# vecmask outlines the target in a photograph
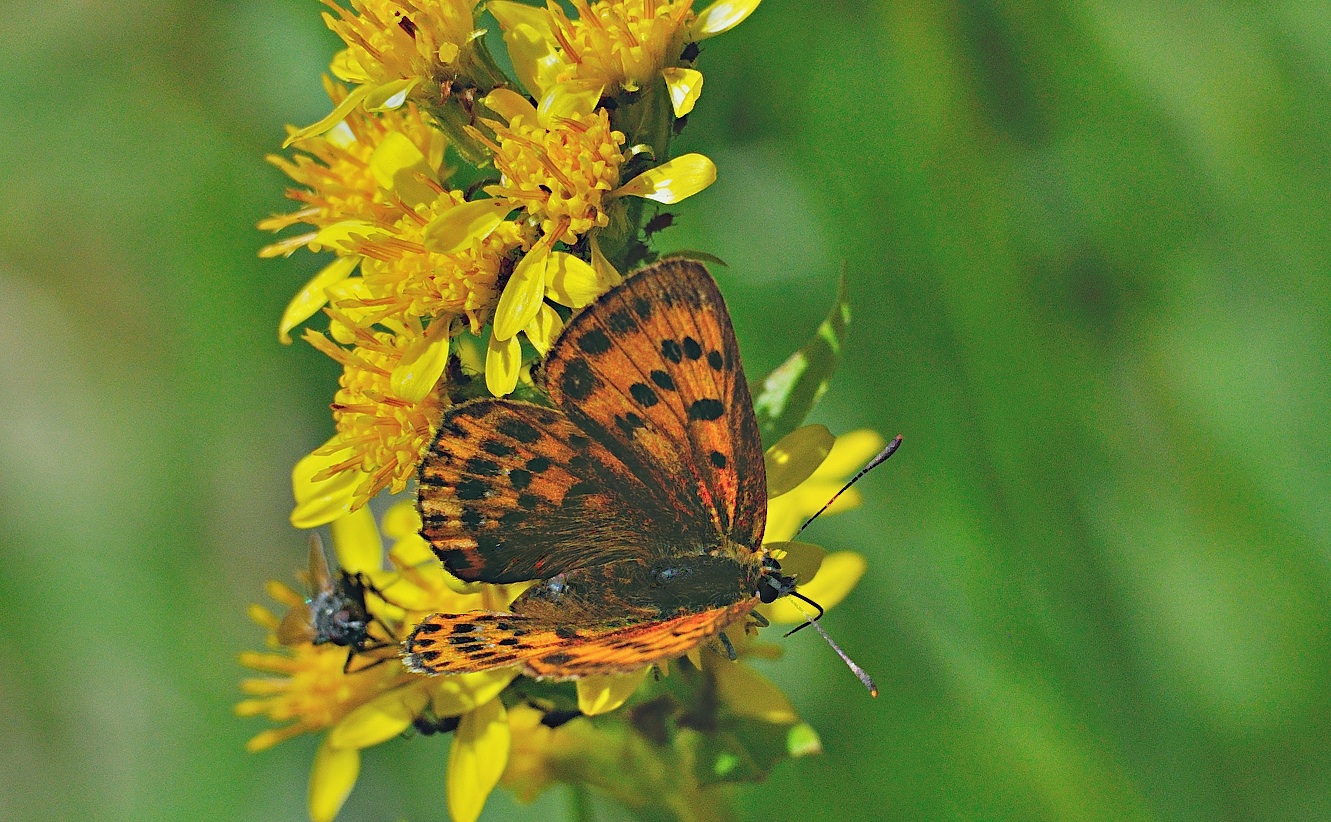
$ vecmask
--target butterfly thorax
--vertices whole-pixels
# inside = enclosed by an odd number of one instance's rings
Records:
[[[656,558],[649,561],[625,560],[559,574],[530,588],[514,602],[512,608],[515,613],[556,619],[565,625],[627,623],[661,620],[726,607],[754,598],[761,569],[757,562],[718,551],[714,553]]]

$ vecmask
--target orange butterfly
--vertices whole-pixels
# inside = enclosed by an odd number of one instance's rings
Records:
[[[460,673],[519,665],[532,677],[560,679],[630,671],[660,660],[680,656],[752,612],[755,606],[792,592],[796,583],[760,545],[766,517],[766,479],[759,433],[730,318],[717,285],[701,264],[676,258],[642,269],[574,317],[553,346],[538,378],[554,408],[506,399],[481,399],[449,408],[419,473],[419,504],[424,536],[449,570],[463,580],[499,583],[540,580],[514,601],[510,613],[435,614],[419,624],[405,643],[407,667],[422,673]]]

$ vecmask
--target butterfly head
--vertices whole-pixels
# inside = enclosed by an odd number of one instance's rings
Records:
[[[759,578],[756,594],[762,603],[770,603],[781,597],[792,594],[796,587],[796,577],[782,574],[779,562],[769,555],[765,555],[762,561],[762,573]]]

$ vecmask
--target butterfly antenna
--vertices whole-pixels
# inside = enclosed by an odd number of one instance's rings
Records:
[[[818,617],[808,612],[801,605],[796,604],[796,608],[806,615],[808,625],[812,625],[868,690],[872,697],[877,697],[879,692],[871,677],[843,651],[817,621]],[[804,596],[797,596],[799,600],[809,601]]]
[[[797,536],[832,505],[839,497],[843,493],[869,472],[884,462],[894,454],[903,441],[903,435],[898,435],[863,468],[856,474],[838,491],[831,498],[822,508],[805,522],[796,533]]]
[[[822,618],[825,612],[822,606],[813,600],[795,590],[791,590],[788,595],[793,596],[806,603],[815,607],[818,611],[817,618]],[[784,634],[782,638],[787,638],[811,624],[813,624],[807,621]]]

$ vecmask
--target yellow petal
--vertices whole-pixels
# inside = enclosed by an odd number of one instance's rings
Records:
[[[368,507],[362,507],[354,511],[339,517],[330,524],[334,548],[339,565],[350,573],[383,569],[383,548],[381,538],[372,513]]]
[[[830,609],[844,599],[860,580],[867,568],[867,563],[861,554],[849,551],[830,553],[824,559],[816,577],[806,585],[800,585],[797,590],[802,594],[818,603],[826,609]],[[784,597],[768,605],[768,618],[775,623],[792,624],[806,621],[805,615],[795,606],[790,597]]]
[[[335,54],[330,63],[330,71],[339,79],[347,83],[359,86],[370,81],[370,77],[351,49],[347,48]],[[325,21],[329,19],[327,13],[324,14]]]
[[[519,673],[518,668],[502,668],[488,671],[437,677],[432,680],[431,704],[437,716],[458,716],[473,710],[497,698]]]
[[[421,519],[415,508],[413,503],[407,500],[402,500],[393,504],[385,511],[381,525],[382,533],[387,537],[394,540],[399,540],[417,534],[421,526]]]
[[[359,750],[333,747],[325,740],[316,753],[311,772],[308,797],[310,818],[312,822],[332,822],[351,793],[358,776],[360,764]]]
[[[537,121],[543,128],[554,129],[561,119],[582,117],[588,115],[594,111],[601,97],[602,90],[600,86],[589,87],[584,84],[570,82],[556,85],[547,90],[541,98],[537,107]]]
[[[404,104],[409,93],[420,82],[420,78],[414,77],[389,82],[373,88],[367,93],[364,104],[367,111],[383,111],[396,109]]]
[[[497,335],[492,335],[487,352],[486,365],[486,384],[489,391],[496,397],[506,396],[516,388],[522,364],[521,344],[517,336],[506,340],[499,340]]]
[[[596,270],[598,278],[605,286],[607,290],[612,287],[621,284],[623,280],[622,276],[616,268],[610,263],[601,250],[596,237],[593,233],[590,243],[591,249],[591,266]]]
[[[422,336],[408,347],[390,376],[390,389],[397,398],[418,404],[434,391],[446,367],[450,350],[449,323],[447,317],[435,319]]]
[[[756,671],[743,664],[716,657],[716,662],[711,665],[719,697],[735,714],[774,723],[787,723],[797,721],[798,717],[790,701],[779,688]]]
[[[313,252],[327,248],[346,254],[355,254],[360,246],[366,242],[384,239],[389,236],[388,232],[376,224],[361,220],[344,220],[324,227],[308,245]]]
[[[728,31],[742,22],[758,7],[760,0],[717,0],[698,14],[690,29],[690,34],[696,39],[704,39]]]
[[[801,584],[806,583],[813,579],[819,570],[827,552],[820,546],[810,543],[792,541],[768,543],[762,547],[773,552],[780,551],[785,555],[776,557],[780,563],[782,572],[796,577]]]
[[[556,302],[574,308],[581,308],[595,301],[604,289],[595,269],[587,263],[573,255],[562,252],[555,252],[550,255],[546,268],[546,284],[545,295]]]
[[[505,0],[492,0],[486,6],[499,22],[517,79],[529,93],[539,97],[562,62],[559,57],[558,46],[551,32],[551,20],[547,10]]]
[[[373,152],[368,168],[381,188],[394,192],[410,207],[432,202],[438,197],[437,191],[424,180],[436,180],[435,172],[429,165],[425,155],[413,141],[400,132],[389,131]]]
[[[703,75],[699,71],[687,68],[671,67],[663,70],[662,74],[668,89],[676,118],[683,117],[690,113],[701,93],[703,82]]]
[[[531,119],[535,119],[536,109],[527,98],[510,89],[504,88],[497,88],[485,97],[483,101],[486,106],[510,122],[519,116],[523,116]]]
[[[340,122],[362,103],[372,89],[368,86],[362,85],[354,90],[325,117],[310,125],[292,132],[281,145],[286,148],[299,140],[307,137],[324,133]]]
[[[824,425],[810,424],[792,431],[766,451],[764,458],[767,480],[767,493],[770,500],[794,489],[812,475],[821,465],[833,449],[836,439]]]
[[[545,286],[547,264],[550,258],[549,243],[541,242],[531,249],[518,263],[497,304],[493,321],[493,335],[500,340],[509,340],[526,326],[538,312],[542,303]]]
[[[644,681],[651,667],[645,666],[638,671],[625,675],[609,675],[585,677],[576,681],[579,709],[586,715],[596,715],[611,711],[621,706],[638,688]]]
[[[489,794],[497,783],[507,764],[511,741],[511,737],[505,709],[501,701],[494,699],[463,716],[455,733],[447,770],[448,809],[453,822],[476,822]]]
[[[329,730],[327,744],[335,747],[360,749],[382,743],[402,733],[423,710],[430,699],[423,687],[410,686],[390,691],[351,711]]]
[[[351,510],[355,490],[363,480],[363,472],[356,470],[345,470],[325,479],[315,481],[312,476],[343,460],[343,456],[337,453],[331,454],[311,453],[296,463],[292,475],[293,495],[297,504],[290,517],[291,525],[303,529],[312,529],[328,523]],[[338,440],[336,436],[328,441],[330,445]]]
[[[534,319],[524,330],[528,339],[542,357],[546,355],[554,341],[562,331],[564,326],[563,320],[553,306],[545,303]]]
[[[293,298],[284,311],[279,324],[279,340],[284,344],[291,344],[290,331],[319,311],[329,301],[326,289],[330,286],[347,278],[355,269],[361,260],[360,256],[339,257],[314,276]]]
[[[838,437],[836,443],[827,459],[815,474],[815,479],[838,480],[842,483],[862,467],[886,445],[886,440],[878,432],[866,428],[849,432]]]
[[[502,223],[504,219],[516,206],[505,197],[467,202],[448,209],[433,219],[424,229],[424,243],[429,250],[444,254],[454,254],[469,248],[474,241],[485,239]]]
[[[637,176],[614,192],[613,196],[638,196],[668,204],[673,204],[697,193],[712,184],[716,178],[716,167],[710,159],[700,154],[692,153],[682,155]]]

